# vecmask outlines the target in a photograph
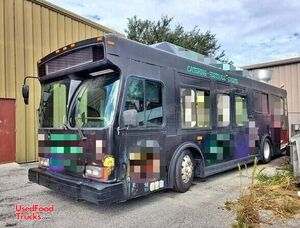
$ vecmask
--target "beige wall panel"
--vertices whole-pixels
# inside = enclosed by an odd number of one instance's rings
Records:
[[[57,13],[52,11],[50,11],[50,52],[51,52],[57,49],[58,47],[57,35],[58,31],[57,26]]]
[[[4,1],[0,1],[0,97],[5,97],[5,64],[4,39]]]
[[[280,85],[279,80],[279,71],[278,67],[276,68],[274,68],[273,71],[273,75],[270,83],[275,86],[280,86],[279,83]]]
[[[300,63],[297,63],[296,66],[296,72],[298,80],[298,84],[296,85],[298,90],[298,105],[297,110],[299,113],[300,116],[300,90],[299,92],[300,88]],[[300,121],[299,122],[300,124]]]
[[[298,84],[299,78],[297,74],[297,65],[295,64],[291,64],[293,65],[290,65],[291,72],[291,76],[292,74],[293,76],[294,81],[292,85],[293,89],[292,94],[294,104],[293,102],[294,109],[292,110],[296,111],[299,111],[299,107],[300,103],[299,96],[300,95],[299,92]]]
[[[41,11],[41,19],[42,37],[42,56],[43,56],[47,55],[50,51],[51,47],[50,49],[50,13],[49,9],[45,8],[42,8]]]
[[[81,23],[79,23],[79,38],[78,36],[79,40],[84,40],[86,36],[85,33],[85,25]]]
[[[70,18],[66,17],[65,18],[65,33],[66,45],[71,44],[72,42],[72,20]]]
[[[4,44],[5,46],[4,39],[4,1],[0,1],[0,98],[4,98],[5,96],[5,53]]]
[[[32,14],[33,10],[32,3],[28,1],[24,1],[24,27],[25,57],[25,75],[33,75],[34,71],[33,56],[33,21]],[[34,84],[32,80],[28,80],[28,84],[30,88],[31,95],[29,99],[29,105],[26,106],[26,128],[27,146],[26,161],[35,161],[35,143],[36,145],[35,138],[35,131],[34,129],[35,125],[35,121],[34,117],[35,113],[34,102],[34,97],[35,91]]]
[[[58,30],[57,34],[58,36],[58,44],[57,48],[59,48],[64,47],[66,43],[65,42],[65,17],[62,15],[58,14],[57,16],[58,18],[58,22],[57,26]]]
[[[73,20],[72,23],[72,42],[75,42],[79,40],[79,25],[78,21]]]
[[[91,26],[86,25],[85,27],[86,39],[91,38],[92,37],[92,33]]]
[[[296,76],[292,74],[291,65],[285,65],[284,68],[284,72],[282,76],[281,74],[281,81],[284,81],[286,77],[287,78],[288,78],[290,82],[290,85],[287,91],[288,91],[291,104],[290,111],[294,112],[296,107],[294,106],[295,102],[296,104],[295,99],[298,99],[294,96],[295,92],[295,87],[294,87],[296,80]]]
[[[21,92],[21,88],[23,84],[23,80],[25,75],[24,66],[25,68],[24,57],[25,53],[24,52],[24,26],[23,21],[24,1],[18,1],[18,4],[15,4],[15,9],[14,13],[15,17],[15,47],[16,51],[15,55],[16,73],[16,160],[20,162],[26,162],[26,136],[25,107],[22,96]]]
[[[92,37],[97,37],[98,36],[97,33],[97,29],[93,28],[92,29]]]
[[[38,4],[33,4],[33,35],[34,33],[33,40],[33,44],[34,42],[33,49],[33,75],[36,76],[38,75],[37,68],[37,62],[42,56],[42,40],[41,19],[41,8]],[[41,89],[39,81],[35,80],[33,80],[34,88],[35,93],[33,99],[34,97],[34,143],[35,141],[34,150],[34,155],[33,160],[36,160],[38,155],[38,143],[37,139],[38,119],[38,115],[37,110],[39,106],[40,100],[40,93]]]
[[[6,63],[5,72],[5,80],[6,94],[6,98],[15,98],[16,94],[15,93],[15,48],[14,40],[15,38],[14,29],[14,1],[4,1],[4,18],[5,16],[4,24],[5,34],[4,32],[5,40],[5,65]]]
[[[104,32],[100,30],[98,30],[98,36],[103,36],[104,34]]]

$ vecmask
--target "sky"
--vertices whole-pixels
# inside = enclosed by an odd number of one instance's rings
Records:
[[[241,66],[300,56],[300,0],[160,0],[91,0],[46,0],[79,15],[124,34],[127,26],[127,19],[135,15],[141,19],[159,20],[163,14],[174,18],[172,25],[181,24],[187,32],[197,26],[204,32],[208,30],[215,34],[218,41],[221,45],[221,49],[224,50],[227,58],[233,61],[235,66]]]

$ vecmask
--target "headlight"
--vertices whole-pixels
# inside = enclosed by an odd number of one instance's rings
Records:
[[[39,167],[49,167],[49,158],[45,158],[41,157],[39,159]]]
[[[85,172],[86,176],[91,177],[98,178],[102,178],[102,169],[101,167],[93,166],[88,165],[87,167],[86,165],[86,170]]]

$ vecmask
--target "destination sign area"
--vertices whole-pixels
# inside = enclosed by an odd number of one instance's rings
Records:
[[[189,65],[188,65],[186,69],[188,73],[189,73],[206,78],[213,80],[225,82],[235,84],[239,84],[239,80],[237,78],[231,77],[222,73],[212,72],[214,71],[209,71],[205,69],[202,68]]]

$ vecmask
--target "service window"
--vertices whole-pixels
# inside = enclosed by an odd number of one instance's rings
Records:
[[[135,109],[138,114],[138,118],[139,126],[145,126],[149,127],[158,126],[162,125],[163,121],[162,97],[162,87],[161,83],[142,79],[132,78],[129,81],[125,103],[125,110]]]
[[[220,127],[225,127],[229,126],[230,122],[230,96],[226,94],[218,94],[217,97],[217,126]]]
[[[181,99],[180,97],[181,103],[181,124],[182,128],[195,128],[197,127],[202,128],[206,128],[210,126],[210,95],[209,91],[191,89],[189,88],[181,88],[180,91]]]
[[[248,120],[247,103],[247,101],[246,97],[242,96],[235,96],[235,113],[236,125],[239,126],[245,126],[247,124]]]

